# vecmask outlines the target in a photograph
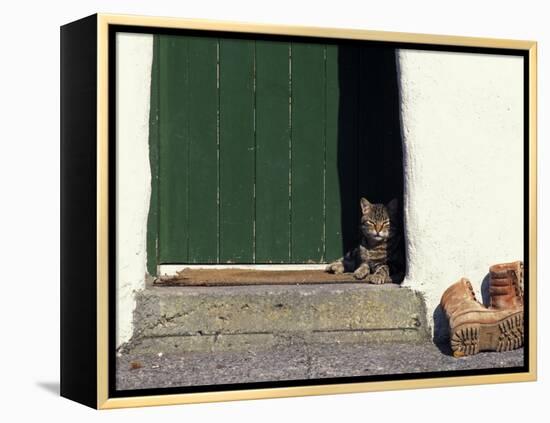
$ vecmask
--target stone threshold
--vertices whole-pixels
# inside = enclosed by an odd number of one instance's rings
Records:
[[[231,286],[151,286],[136,294],[136,308],[134,314],[134,337],[121,350],[147,353],[174,352],[242,351],[257,350],[289,345],[296,341],[317,344],[346,343],[417,342],[430,340],[430,331],[426,317],[426,308],[423,296],[409,288],[391,284],[378,286],[354,282],[345,283]]]

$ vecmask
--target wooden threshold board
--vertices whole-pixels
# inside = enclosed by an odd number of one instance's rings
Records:
[[[155,280],[154,286],[219,286],[242,285],[254,285],[277,284],[284,285],[307,284],[354,283],[361,282],[353,278],[353,273],[339,274],[330,274],[322,270],[264,270],[242,269],[208,269],[202,268],[198,269],[186,268],[173,275],[161,276]]]

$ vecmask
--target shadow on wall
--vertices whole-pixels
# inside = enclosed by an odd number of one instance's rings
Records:
[[[359,225],[360,217],[359,198],[364,197],[375,203],[386,203],[396,197],[403,208],[403,163],[401,123],[399,107],[398,76],[395,49],[373,44],[349,44],[339,45],[338,63],[340,96],[339,100],[338,133],[338,168],[341,208],[342,251],[347,251],[356,246],[359,239]],[[402,250],[404,255],[403,216],[401,212]]]
[[[483,278],[481,285],[481,290],[482,302],[484,306],[489,307],[490,305],[490,290],[489,292],[490,284],[490,273],[486,273],[488,274]]]
[[[449,341],[449,321],[443,309],[440,304],[436,308],[433,313],[433,324],[434,322],[433,331],[433,340],[434,344],[438,347],[441,352],[446,355],[452,355],[452,352]]]

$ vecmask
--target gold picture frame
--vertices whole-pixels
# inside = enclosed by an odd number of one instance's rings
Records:
[[[535,381],[537,377],[537,273],[537,42],[527,41],[361,30],[244,23],[190,19],[98,14],[88,19],[88,28],[84,38],[95,45],[96,81],[95,141],[93,148],[96,159],[94,177],[96,188],[93,194],[96,208],[86,222],[95,226],[94,263],[89,263],[95,284],[90,289],[96,294],[89,304],[97,308],[82,318],[95,327],[95,334],[80,334],[82,327],[72,328],[69,321],[75,318],[76,310],[66,303],[76,299],[77,294],[70,289],[72,267],[68,250],[62,257],[63,266],[68,266],[62,280],[62,290],[65,294],[66,302],[62,301],[62,341],[66,347],[62,349],[62,395],[99,409],[223,401],[333,394],[515,382]],[[428,45],[439,47],[463,47],[518,50],[524,53],[528,64],[529,74],[525,75],[528,92],[528,164],[529,179],[528,206],[529,272],[528,311],[528,371],[513,373],[425,378],[334,384],[204,392],[159,394],[125,397],[113,397],[109,395],[109,379],[112,375],[112,362],[109,348],[114,316],[109,316],[109,256],[110,228],[109,202],[114,199],[109,191],[109,141],[110,92],[109,61],[113,59],[109,50],[109,30],[114,27],[210,31],[233,33],[310,37]],[[78,383],[73,381],[72,375],[84,362],[77,362],[71,359],[76,344],[84,341],[93,342],[96,352],[83,360],[89,360],[85,364],[94,370],[95,382],[84,378]],[[65,45],[66,66],[70,66],[72,50],[62,40],[62,86],[64,76],[68,81],[75,77],[68,70],[63,71],[63,46]],[[78,22],[65,26],[65,37],[79,39]],[[68,109],[62,116],[62,125],[71,125],[74,117]],[[67,163],[71,162],[74,152],[62,150]],[[68,188],[62,194],[68,203],[74,200]],[[74,249],[75,244],[62,241],[62,250]],[[66,231],[72,230],[77,223],[67,218]],[[79,177],[70,169],[61,178]],[[64,133],[67,139],[76,135],[67,129]],[[71,88],[69,82],[62,92],[68,93]]]

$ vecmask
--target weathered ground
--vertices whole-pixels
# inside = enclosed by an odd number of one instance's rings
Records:
[[[321,271],[263,271],[231,269],[196,270],[186,269],[176,279],[163,281],[169,286],[151,286],[137,293],[134,317],[134,338],[120,349],[121,355],[117,360],[117,389],[135,389],[332,378],[341,377],[418,373],[523,366],[523,350],[501,353],[485,353],[458,359],[451,356],[448,350],[438,348],[432,341],[423,296],[411,289],[394,284],[377,286],[355,281],[351,275],[330,275]],[[448,326],[448,322],[440,319],[435,322],[437,339],[444,339],[436,328]]]
[[[229,351],[182,353],[167,353],[160,356],[155,354],[125,354],[117,359],[117,389],[128,389],[172,387],[271,381],[297,380],[368,375],[379,375],[458,370],[514,367],[523,365],[523,349],[502,353],[481,353],[477,355],[458,359],[449,355],[449,351],[441,350],[431,342],[419,343],[354,344],[311,344],[295,342],[288,346],[264,351],[235,352]]]

